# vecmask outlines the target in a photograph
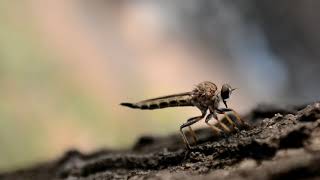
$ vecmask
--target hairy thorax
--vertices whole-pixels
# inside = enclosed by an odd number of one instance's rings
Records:
[[[217,95],[217,87],[214,83],[206,81],[199,84],[196,87],[192,92],[192,103],[196,106],[202,110],[206,110],[209,106],[217,106],[219,103],[219,99]]]

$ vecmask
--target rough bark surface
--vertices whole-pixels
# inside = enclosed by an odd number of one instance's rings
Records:
[[[89,154],[83,154],[77,151],[70,151],[56,161],[42,164],[26,169],[1,174],[0,179],[31,179],[35,180],[52,179],[84,180],[121,179],[191,179],[261,179],[320,179],[320,103],[315,103],[307,106],[291,107],[259,106],[243,118],[248,123],[240,129],[229,134],[221,135],[214,135],[210,129],[200,129],[196,131],[200,142],[191,150],[186,150],[178,133],[164,137],[145,136],[140,138],[132,149],[124,150],[104,150]]]

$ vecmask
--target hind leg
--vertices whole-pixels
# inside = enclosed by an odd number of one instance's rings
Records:
[[[181,125],[180,128],[180,132],[184,142],[187,148],[190,149],[191,147],[183,131],[183,130],[185,127],[189,127],[190,131],[191,129],[191,134],[196,142],[196,137],[194,132],[191,128],[190,126],[195,123],[199,121],[204,118],[205,114],[204,112],[201,116],[194,117],[187,120],[187,122]]]
[[[189,132],[190,132],[192,137],[195,144],[197,143],[197,137],[194,131],[191,126],[188,126],[189,130]]]

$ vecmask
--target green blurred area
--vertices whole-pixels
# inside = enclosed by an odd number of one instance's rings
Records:
[[[171,130],[175,130],[179,122],[173,122],[169,119],[177,116],[175,111],[166,111],[162,113],[155,113],[156,119],[152,120],[146,120],[151,116],[142,114],[137,120],[133,121],[134,117],[126,117],[132,120],[120,120],[112,110],[114,104],[110,103],[109,107],[102,104],[88,92],[80,88],[69,76],[60,61],[56,61],[59,57],[44,46],[40,36],[36,32],[33,22],[27,19],[27,13],[24,7],[27,1],[0,1],[0,24],[0,82],[1,86],[0,95],[0,170],[13,169],[26,166],[52,158],[56,157],[72,147],[88,150],[107,146],[118,147],[125,147],[133,143],[137,136],[142,133],[149,133],[164,134]],[[165,121],[155,121],[161,118]]]
[[[89,130],[97,137],[110,135],[113,132],[94,131],[105,126],[94,120],[109,119],[107,112],[85,94],[81,92],[63,77],[58,65],[48,58],[54,58],[42,45],[37,36],[32,29],[32,23],[18,20],[11,16],[16,11],[23,10],[20,3],[12,1],[1,1],[0,4],[1,9],[0,14],[0,82],[1,86],[0,97],[0,162],[0,169],[9,169],[23,166],[46,159],[61,152],[55,152],[53,138],[48,136],[61,136],[59,129],[55,130],[53,124],[58,123],[68,123],[59,121],[59,115],[66,115],[73,117],[68,119],[74,129],[80,132]],[[43,119],[51,114],[57,117]],[[49,134],[48,130],[52,125],[53,130]],[[99,142],[91,142],[94,144]]]

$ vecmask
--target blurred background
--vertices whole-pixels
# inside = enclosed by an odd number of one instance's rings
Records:
[[[192,90],[197,83],[207,80],[217,83],[220,88],[224,81],[239,89],[232,96],[228,104],[242,115],[259,103],[299,104],[318,100],[320,87],[318,82],[320,47],[319,1],[309,0],[271,0],[267,1],[251,0],[180,0],[166,1],[144,0],[18,0],[1,0],[0,6],[0,170],[7,170],[26,166],[60,156],[68,149],[75,148],[88,152],[102,148],[125,148],[131,146],[139,136],[146,134],[161,135],[178,132],[178,127],[189,117],[200,114],[196,108],[178,108],[155,111],[139,111],[120,107],[119,103],[125,101],[133,102],[147,98]]]

